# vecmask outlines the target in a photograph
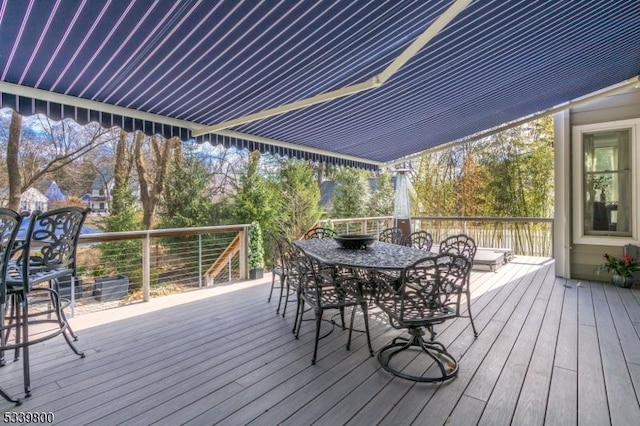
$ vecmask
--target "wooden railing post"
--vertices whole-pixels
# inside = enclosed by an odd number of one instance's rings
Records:
[[[147,233],[145,238],[142,241],[143,256],[142,257],[142,279],[143,301],[146,302],[150,301],[150,266],[151,252],[150,235]]]
[[[246,227],[239,231],[240,241],[239,268],[239,274],[241,279],[248,279],[248,236],[247,227]]]
[[[198,237],[198,287],[202,289],[203,283],[203,277],[202,256],[202,234],[199,234]]]

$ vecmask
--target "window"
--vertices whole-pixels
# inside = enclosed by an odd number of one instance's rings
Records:
[[[573,131],[574,185],[573,197],[574,213],[574,241],[578,243],[610,245],[623,245],[637,239],[636,205],[638,186],[636,182],[637,154],[635,147],[640,120],[627,120],[615,122],[581,126],[576,126]]]

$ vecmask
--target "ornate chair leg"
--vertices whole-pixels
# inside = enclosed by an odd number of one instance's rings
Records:
[[[364,301],[361,305],[361,306],[363,313],[363,318],[365,327],[365,331],[367,340],[368,347],[370,352],[370,356],[374,356],[374,352],[372,347],[370,335],[369,330],[368,309],[368,305],[366,301]]]
[[[312,365],[316,365],[317,353],[320,336],[320,330],[322,322],[323,310],[319,308],[314,309],[315,317],[316,328],[315,333],[315,339],[314,352],[312,360]]]
[[[282,315],[283,319],[285,316],[289,300],[290,292],[290,286],[287,280],[286,285],[286,295],[285,302]]]
[[[478,333],[475,327],[474,321],[473,320],[473,316],[471,312],[471,304],[470,291],[468,290],[464,293],[466,293],[467,307],[467,314],[470,320],[472,327],[473,332],[475,337],[478,337]]]
[[[1,396],[6,400],[13,403],[17,406],[21,405],[21,400],[16,398],[17,399],[14,399],[11,397],[0,388],[0,396]]]
[[[352,310],[349,329],[348,340],[346,348],[348,350],[350,350],[351,344],[352,332],[354,327],[354,323],[356,307],[355,305]]]
[[[12,321],[15,321],[15,335],[16,345],[22,341],[22,329],[20,323],[21,319],[20,316],[21,312],[20,305],[20,296],[16,294],[17,295],[11,295],[12,301],[12,311],[11,315]],[[20,356],[20,348],[19,346],[14,349],[14,361],[18,361]]]
[[[0,347],[4,348],[9,337],[8,333],[5,333],[5,305],[3,302],[0,306]],[[6,364],[5,360],[4,349],[0,349],[0,367]]]
[[[17,330],[22,329],[22,342],[24,346],[22,350],[23,366],[23,373],[25,397],[31,397],[30,386],[30,372],[29,343],[28,320],[28,301],[26,295],[20,295],[21,301],[21,309],[17,316],[22,316],[19,327],[17,323]]]
[[[284,274],[280,276],[280,291],[278,305],[276,312],[276,314],[279,314],[282,302],[283,292],[285,284],[286,277]]]
[[[53,279],[53,290],[55,291],[55,295],[52,294],[52,302],[54,306],[58,306],[57,310],[58,320],[62,319],[66,325],[68,333],[70,334],[74,341],[78,341],[78,335],[74,332],[69,323],[64,312],[60,307],[60,301],[58,281],[57,279]],[[74,292],[76,288],[72,285],[70,291]],[[71,281],[75,280],[75,277],[71,276]]]
[[[62,306],[61,306],[58,294],[54,291],[51,293],[54,306],[54,310],[57,318],[58,323],[63,330],[62,334],[70,348],[74,351],[73,352],[82,358],[86,357],[85,356],[84,352],[80,352],[73,343],[72,338],[74,342],[78,339],[74,335],[70,330],[69,325],[63,312]]]
[[[295,338],[298,339],[299,335],[299,332],[301,327],[303,314],[304,312],[304,300],[300,299],[298,303],[297,309],[296,316],[294,323],[293,333],[295,334]]]
[[[272,272],[272,282],[270,291],[269,296],[267,302],[270,302],[271,300],[274,287],[275,283],[275,276],[276,274]]]
[[[297,338],[296,328],[297,326],[298,333],[301,324],[303,320],[304,312],[304,301],[301,296],[301,290],[299,287],[296,291],[296,316],[294,322],[294,327],[293,332]]]

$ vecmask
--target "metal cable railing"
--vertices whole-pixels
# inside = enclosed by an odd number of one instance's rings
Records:
[[[554,218],[509,218],[487,217],[450,217],[416,216],[411,218],[412,226],[412,231],[424,230],[432,234],[435,242],[444,240],[447,236],[463,233],[472,237],[479,247],[507,249],[514,254],[533,256],[553,257],[553,236]],[[318,222],[318,226],[326,226],[330,222],[337,234],[361,234],[378,235],[382,229],[393,226],[393,217],[367,217],[365,218],[333,219],[326,219]]]
[[[74,292],[70,291],[71,284],[69,279],[61,281],[63,296],[72,298],[73,311],[93,311],[142,300],[147,301],[153,296],[185,291],[247,278],[247,225],[206,227],[124,232],[101,233],[81,235],[77,255],[78,280],[74,283]]]

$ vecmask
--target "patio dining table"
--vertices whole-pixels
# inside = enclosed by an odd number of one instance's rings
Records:
[[[332,238],[300,240],[293,243],[308,255],[324,265],[340,267],[373,270],[399,271],[413,264],[419,260],[436,254],[411,247],[377,241],[367,249],[344,249]]]

